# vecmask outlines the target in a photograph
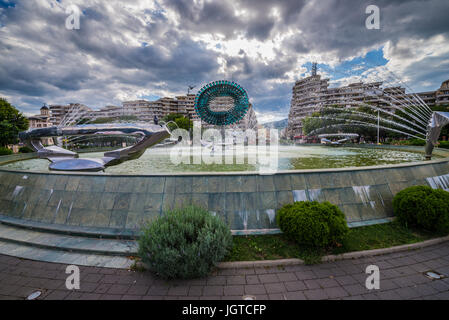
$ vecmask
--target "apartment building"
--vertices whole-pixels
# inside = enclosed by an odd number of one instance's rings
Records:
[[[449,80],[447,80],[442,83],[440,88],[435,91],[433,91],[417,93],[422,99],[424,102],[430,106],[437,105],[449,105]]]
[[[175,98],[165,97],[154,101],[140,100],[123,102],[123,114],[136,116],[143,121],[153,122],[154,116],[156,116],[160,119],[171,113],[176,113],[184,115],[193,121],[201,121],[194,108],[195,94],[189,94],[184,96],[178,96]],[[250,107],[244,118],[236,124],[232,126],[243,130],[257,126],[257,118],[251,104]],[[210,106],[212,110],[219,111],[227,110],[233,106],[233,100],[229,97],[218,97],[213,100]],[[214,126],[203,122],[201,125],[207,129]]]
[[[111,106],[106,106],[98,110],[96,110],[91,113],[91,117],[94,118],[116,118],[124,115],[124,108],[119,106],[115,106],[109,105]]]
[[[28,117],[29,123],[29,128],[31,129],[36,128],[40,128],[51,127],[52,125],[51,121],[50,120],[50,112],[48,107],[44,105],[44,106],[40,108],[40,114]]]
[[[407,94],[405,88],[398,86],[382,88],[383,82],[379,82],[363,83],[364,82],[353,83],[346,86],[334,88],[329,88],[329,79],[321,79],[321,75],[313,74],[313,75],[297,81],[292,90],[292,97],[288,120],[287,135],[290,139],[303,136],[303,129],[302,120],[307,117],[327,106],[337,105],[349,108],[369,104],[383,109],[390,112],[394,112],[399,108],[414,99],[411,94]],[[444,82],[439,90],[432,92],[416,93],[430,106],[437,104],[449,104],[449,80]]]
[[[201,120],[195,111],[194,105],[196,94],[188,94],[183,96],[171,97],[164,97],[154,101],[142,100],[124,101],[121,106],[107,106],[95,111],[82,104],[77,104],[73,103],[66,105],[50,105],[49,111],[50,117],[50,122],[56,125],[73,123],[77,120],[88,118],[90,119],[103,118],[117,118],[121,116],[133,116],[137,117],[139,121],[153,123],[155,115],[159,120],[171,113],[176,113],[184,115],[193,121]],[[243,129],[252,128],[257,127],[257,117],[251,105],[244,118],[232,127]],[[212,110],[219,111],[227,110],[233,106],[233,100],[229,97],[217,97],[212,101],[211,106]],[[202,123],[203,127],[213,127],[206,123]]]
[[[76,103],[71,103],[67,105],[49,105],[50,112],[51,118],[50,116],[50,121],[53,125],[70,124],[82,118],[87,118],[91,116],[93,110],[86,106],[82,104]]]

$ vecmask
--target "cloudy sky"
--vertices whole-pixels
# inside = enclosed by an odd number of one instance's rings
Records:
[[[343,84],[360,79],[386,76],[385,70],[405,82],[415,91],[436,90],[444,80],[449,79],[449,0],[293,0],[277,1],[255,0],[157,0],[106,1],[86,0],[0,0],[0,96],[5,97],[27,115],[37,113],[43,103],[52,104],[76,102],[83,103],[95,109],[108,105],[120,105],[122,100],[147,99],[186,94],[188,85],[196,85],[195,91],[208,82],[220,79],[236,80],[247,90],[260,122],[285,118],[288,114],[292,87],[295,81],[310,74],[311,62],[318,61],[321,75],[331,78],[333,85]],[[380,30],[368,30],[364,22],[369,15],[364,12],[369,4],[380,7]],[[80,28],[71,30],[65,27],[73,4],[80,9]]]

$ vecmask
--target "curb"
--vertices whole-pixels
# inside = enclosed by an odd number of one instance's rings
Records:
[[[415,250],[449,241],[449,236],[445,236],[416,243],[378,249],[350,252],[337,255],[329,255],[322,257],[321,262],[329,262],[341,260],[355,259],[359,258],[368,257],[393,253],[411,250]],[[280,259],[278,260],[240,261],[232,262],[224,262],[217,264],[217,269],[249,268],[258,267],[273,267],[293,265],[303,265],[304,261],[300,259]]]

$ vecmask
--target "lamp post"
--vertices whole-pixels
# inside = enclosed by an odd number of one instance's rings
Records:
[[[378,107],[377,110],[378,115],[377,128],[377,145],[381,144],[380,143],[380,139],[379,134],[380,136],[379,132],[380,134],[380,112]]]

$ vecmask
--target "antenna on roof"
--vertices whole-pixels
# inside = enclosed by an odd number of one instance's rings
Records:
[[[194,89],[196,86],[194,85],[189,85],[188,88],[188,94],[190,94],[190,90]]]
[[[313,62],[312,65],[312,76],[316,76],[317,74],[317,62]]]

